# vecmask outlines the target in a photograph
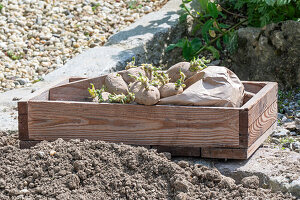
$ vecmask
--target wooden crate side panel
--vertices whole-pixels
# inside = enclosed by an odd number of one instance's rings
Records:
[[[239,113],[239,136],[240,138],[239,143],[240,143],[239,147],[242,148],[247,148],[248,146],[248,140],[249,136],[248,129],[248,117],[249,115],[248,110],[241,110]]]
[[[267,82],[263,82],[251,81],[242,81],[243,85],[244,85],[245,91],[256,94],[257,93],[267,84]]]
[[[239,146],[239,109],[227,108],[212,108],[176,106],[150,106],[132,105],[110,104],[81,103],[75,102],[29,102],[29,134],[30,140],[54,140],[58,138],[69,139],[73,138],[102,140],[112,142],[121,142],[129,144],[146,145],[185,146],[191,147],[212,146]]]
[[[239,148],[201,148],[201,157],[206,158],[210,158],[227,159],[247,159],[247,149]]]
[[[26,102],[18,102],[18,121],[19,139],[22,140],[27,140],[29,139],[28,124],[28,103]]]
[[[248,109],[249,111],[249,115],[248,122],[250,126],[258,117],[262,115],[267,108],[277,99],[277,93],[278,87],[277,83],[272,82],[268,82],[265,87],[264,87],[253,97],[245,104],[240,108],[244,109]]]
[[[265,131],[265,133],[258,138],[247,150],[247,158],[249,158],[260,146],[273,132],[275,129],[277,125],[277,121],[275,121],[269,128],[269,129]]]
[[[277,120],[277,100],[270,105],[260,117],[258,117],[256,121],[251,124],[248,128],[249,136],[248,146],[252,145],[255,141],[269,129]]]
[[[240,111],[240,118],[239,116],[240,122],[239,121],[240,130],[240,148],[246,148],[253,144],[260,136],[266,132],[269,128],[277,119],[277,100],[275,100],[275,102],[268,107],[261,116],[258,117],[253,123],[249,125],[248,120],[248,111]]]
[[[92,100],[88,98],[90,97],[88,90],[91,86],[90,84],[93,83],[98,90],[98,88],[100,89],[104,83],[105,79],[106,76],[100,76],[102,77],[98,77],[90,79],[85,79],[74,82],[60,86],[56,87],[50,89],[50,96],[49,100],[58,101],[90,101]]]

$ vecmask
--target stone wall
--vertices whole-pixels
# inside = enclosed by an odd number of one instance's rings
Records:
[[[292,21],[286,21],[275,24],[271,24],[262,29],[250,27],[238,29],[239,40],[238,38],[238,51],[231,57],[232,61],[232,70],[238,75],[240,79],[245,80],[274,81],[278,82],[281,88],[285,88],[300,85],[300,22]]]

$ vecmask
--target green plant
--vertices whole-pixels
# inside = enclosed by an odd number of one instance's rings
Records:
[[[23,57],[21,53],[17,54],[15,54],[15,53],[11,51],[7,51],[6,54],[7,56],[13,60],[19,60]]]
[[[176,81],[175,85],[175,89],[177,89],[177,91],[180,87],[185,88],[186,86],[184,83],[184,81],[186,77],[184,73],[180,70],[179,73],[180,71],[180,78]]]
[[[185,60],[189,61],[198,56],[201,52],[205,50],[209,51],[213,54],[213,58],[220,58],[219,50],[222,50],[221,40],[229,52],[234,52],[237,46],[237,35],[235,29],[247,21],[246,19],[242,20],[235,24],[231,26],[221,22],[226,19],[226,15],[222,12],[222,8],[217,3],[206,0],[199,0],[193,2],[198,3],[190,8],[186,5],[193,1],[191,0],[182,0],[181,9],[182,7],[182,13],[180,19],[182,21],[186,20],[187,16],[191,16],[196,24],[194,27],[192,32],[195,33],[201,29],[202,40],[199,38],[195,38],[190,41],[186,38],[179,40],[176,44],[172,44],[168,46],[166,50],[169,51],[177,47],[182,48],[183,56]]]
[[[111,103],[120,103],[124,104],[133,102],[135,98],[135,94],[128,91],[128,95],[120,94],[109,94],[108,97],[108,102]],[[94,85],[94,84],[91,83],[92,88],[88,88],[88,91],[91,96],[91,98],[96,99],[100,103],[105,102],[104,97],[103,99],[103,94],[106,90],[105,86],[103,85],[101,89],[96,89]]]
[[[128,8],[133,9],[142,8],[142,5],[140,4],[139,3],[137,0],[132,0],[127,3],[128,4]]]
[[[194,58],[191,62],[190,60],[190,66],[189,70],[192,72],[193,72],[205,69],[206,68],[207,68],[206,64],[210,63],[210,60],[206,60],[205,57],[200,58],[202,59],[196,58],[198,59]]]
[[[131,68],[133,68],[137,67],[135,64],[136,60],[135,62],[135,57],[132,57],[132,61],[128,62],[125,68],[127,70]]]
[[[279,143],[280,141],[281,146],[282,145],[289,143],[292,143],[296,141],[295,139],[291,137],[286,137],[288,138],[280,138]]]
[[[151,84],[154,86],[164,85],[168,83],[169,83],[170,79],[167,73],[163,72],[164,71],[160,72],[155,71],[153,74],[154,77],[153,80],[154,83]]]
[[[105,92],[105,88],[104,84],[100,90],[99,89],[95,89],[94,83],[93,85],[91,82],[90,86],[91,84],[92,88],[88,88],[88,91],[93,99],[97,97],[98,98],[98,102],[100,103],[105,101],[104,100],[102,96],[102,93]]]
[[[4,6],[1,4],[0,5],[0,13],[1,11],[2,10]]]
[[[144,76],[140,73],[139,72],[139,76],[137,76],[129,74],[129,76],[133,77],[137,82],[141,82],[143,86],[144,86],[146,90],[148,90],[150,85],[148,77]]]
[[[241,9],[245,8],[247,13],[249,25],[258,27],[262,27],[268,24],[282,21],[287,20],[299,20],[300,16],[300,0],[229,0],[228,2],[230,6],[237,10],[241,10]]]
[[[108,101],[111,103],[118,103],[127,104],[133,102],[135,98],[135,94],[133,93],[128,92],[128,95],[120,94],[118,95],[114,94],[110,94],[108,97]]]
[[[100,6],[100,3],[95,3],[97,4],[93,4],[92,7],[92,11],[94,11],[95,13],[96,9]]]

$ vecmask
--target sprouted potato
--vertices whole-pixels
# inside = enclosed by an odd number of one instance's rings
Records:
[[[190,62],[180,62],[174,65],[167,70],[167,74],[169,75],[171,83],[177,81],[180,77],[180,72],[179,74],[180,69],[186,76],[186,79],[188,79],[192,76],[196,74],[198,72],[206,68],[207,67],[206,64],[207,64],[211,61],[210,60],[206,60],[205,57],[200,58],[202,59],[195,59]]]
[[[128,87],[127,83],[123,80],[122,76],[116,73],[110,73],[112,74],[108,74],[105,79],[105,86],[107,87],[107,91],[111,93],[112,94],[123,94],[127,95]]]

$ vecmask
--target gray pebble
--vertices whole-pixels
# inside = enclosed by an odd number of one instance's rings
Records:
[[[289,133],[291,134],[289,135],[293,136],[297,136],[297,133],[293,131]]]
[[[275,131],[272,135],[272,137],[281,138],[279,137],[284,137],[289,136],[287,135],[291,132],[290,131],[284,128],[280,127],[279,129]]]
[[[287,120],[288,120],[286,116],[283,116],[281,120],[281,122],[284,122],[282,123],[287,122]]]
[[[300,110],[297,110],[295,116],[298,118],[300,118]]]
[[[292,145],[292,149],[295,150],[299,150],[300,148],[300,143],[298,140],[297,142],[293,142]]]
[[[20,85],[24,85],[29,82],[27,80],[23,78],[16,79],[16,80]]]
[[[40,158],[44,158],[45,157],[45,153],[42,151],[38,151],[37,154]]]

